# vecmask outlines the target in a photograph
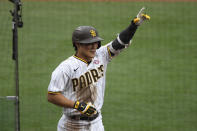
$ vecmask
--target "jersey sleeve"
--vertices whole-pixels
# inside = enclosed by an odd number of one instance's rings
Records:
[[[120,52],[121,52],[125,49],[129,47],[132,42],[131,40],[129,44],[128,42],[127,46],[126,44],[124,48],[120,49],[117,50],[113,48],[112,43],[114,41],[111,41],[111,42],[103,46],[101,46],[100,50],[99,48],[99,53],[103,55],[107,62],[109,62],[116,56],[120,54]]]
[[[48,93],[52,93],[52,94],[56,93],[60,93],[65,90],[66,90],[66,85],[68,81],[69,78],[67,74],[62,71],[64,70],[62,70],[58,68],[59,69],[57,69],[53,72],[51,76],[51,80],[48,87]]]
[[[98,51],[98,55],[103,57],[104,59],[107,63],[111,61],[112,57],[112,55],[109,47],[111,47],[109,45],[113,42],[111,42],[105,45],[100,47]]]
[[[119,43],[123,44],[122,45],[122,48],[118,49],[116,49],[114,48],[112,43],[113,43],[112,41],[109,45],[108,43],[108,48],[110,52],[112,58],[120,54],[121,51],[122,53],[122,51],[130,46],[132,42],[132,39],[128,44],[124,44],[120,42],[119,36],[116,38],[119,39]]]

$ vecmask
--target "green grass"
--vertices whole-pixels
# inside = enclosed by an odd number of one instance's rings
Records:
[[[15,106],[13,101],[5,100],[7,99],[1,99],[0,97],[0,129],[3,131],[13,131],[15,127],[15,117],[14,119],[15,111]]]
[[[106,131],[187,131],[197,131],[197,113],[197,87],[197,33],[196,26],[197,20],[196,16],[197,8],[196,10],[197,2],[192,2],[165,3],[159,2],[106,2],[23,2],[23,15],[24,27],[19,30],[19,56],[20,88],[21,131],[52,131],[56,130],[57,123],[61,115],[61,108],[47,102],[46,95],[51,73],[58,64],[68,57],[74,54],[74,50],[71,41],[71,36],[73,29],[80,25],[91,25],[97,28],[101,37],[105,39],[103,44],[107,43],[115,38],[117,33],[123,30],[144,4],[147,8],[147,12],[151,17],[151,21],[143,24],[137,31],[131,47],[130,47],[123,52],[109,64],[107,74],[107,81],[104,106],[102,110],[104,127]],[[13,8],[10,2],[0,1],[0,19],[1,23],[0,30],[0,53],[1,57],[0,70],[0,96],[14,95],[14,63],[11,59],[11,17],[8,11]],[[13,115],[13,110],[5,110],[12,105],[1,104],[0,113],[2,117],[0,123],[5,123],[7,120],[5,115],[12,111]],[[0,129],[7,131],[6,124],[1,124]],[[7,112],[3,115],[2,116],[2,112]],[[11,115],[7,115],[10,119]]]

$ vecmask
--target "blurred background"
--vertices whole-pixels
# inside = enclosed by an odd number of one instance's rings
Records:
[[[23,28],[18,29],[19,63],[20,113],[21,131],[55,131],[58,121],[62,114],[61,108],[47,102],[47,90],[52,71],[64,60],[75,53],[71,40],[72,33],[75,28],[81,25],[89,25],[93,26],[98,30],[101,37],[105,39],[102,43],[103,46],[116,38],[117,34],[127,27],[132,19],[136,16],[139,10],[144,6],[146,7],[146,13],[151,16],[151,20],[142,24],[138,29],[135,35],[131,46],[125,50],[108,65],[105,98],[104,104],[102,109],[103,123],[106,131],[197,131],[197,29],[197,1],[165,1],[126,1],[120,0],[115,2],[107,0],[88,1],[78,0],[73,1],[59,0],[22,0],[22,17],[24,24]],[[9,11],[13,9],[13,4],[7,0],[0,0],[0,54],[1,58],[0,65],[0,131],[11,131],[15,130],[15,105],[13,101],[5,99],[5,96],[15,96],[15,91],[14,62],[12,58],[12,17]]]

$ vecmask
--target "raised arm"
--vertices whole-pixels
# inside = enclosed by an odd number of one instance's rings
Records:
[[[130,42],[132,39],[138,27],[139,26],[146,20],[150,20],[150,16],[147,16],[149,15],[143,13],[143,12],[145,8],[143,7],[139,12],[136,17],[132,20],[130,25],[118,35],[118,36],[112,43],[109,48],[112,55],[112,56],[118,54],[121,50],[122,49],[126,47],[130,44]]]

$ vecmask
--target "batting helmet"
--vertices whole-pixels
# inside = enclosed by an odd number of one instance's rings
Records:
[[[73,45],[75,48],[76,49],[77,49],[75,45],[75,43],[86,44],[97,42],[99,43],[98,49],[101,45],[101,42],[103,39],[99,37],[97,30],[94,27],[90,26],[80,26],[78,27],[74,30],[74,31],[72,35],[72,39]]]

